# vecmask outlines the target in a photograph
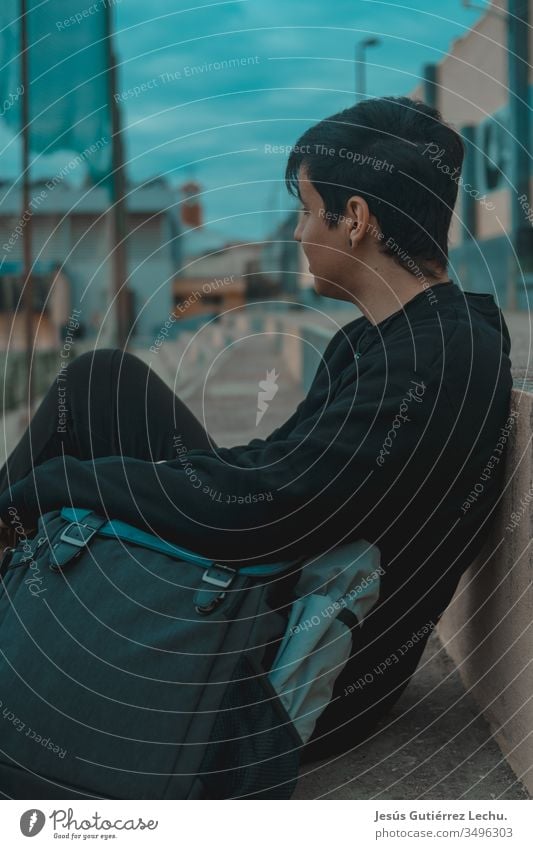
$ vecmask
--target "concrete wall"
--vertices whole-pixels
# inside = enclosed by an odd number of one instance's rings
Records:
[[[463,575],[453,599],[439,623],[438,633],[447,651],[456,664],[467,689],[489,722],[496,741],[516,774],[533,796],[533,546],[533,459],[532,444],[533,422],[533,393],[513,390],[512,407],[520,413],[509,438],[506,462],[506,488],[483,552]]]

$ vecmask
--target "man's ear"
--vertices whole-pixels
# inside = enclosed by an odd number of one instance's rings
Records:
[[[370,213],[367,202],[361,196],[353,195],[347,202],[346,206],[345,225],[347,233],[347,239],[353,249],[362,239],[367,231],[370,217]]]

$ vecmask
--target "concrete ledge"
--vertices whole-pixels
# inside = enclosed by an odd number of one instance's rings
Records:
[[[463,575],[453,598],[438,626],[438,634],[446,650],[455,662],[466,689],[483,712],[498,744],[516,774],[533,795],[533,549],[531,544],[533,528],[533,470],[532,447],[533,419],[533,394],[515,389],[512,394],[512,408],[520,412],[515,427],[511,429],[506,459],[504,492],[482,553]]]

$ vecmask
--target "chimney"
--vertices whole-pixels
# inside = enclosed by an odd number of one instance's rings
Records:
[[[200,185],[193,181],[189,181],[180,188],[182,199],[180,206],[182,224],[189,228],[203,227],[203,212],[201,203],[199,197],[201,190]]]

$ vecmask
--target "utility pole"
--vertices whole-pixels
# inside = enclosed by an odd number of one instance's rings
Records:
[[[117,92],[117,60],[113,45],[113,30],[112,8],[108,3],[106,10],[109,98],[111,112],[112,146],[111,204],[112,238],[112,259],[111,263],[113,279],[112,291],[115,297],[116,334],[117,347],[126,349],[129,330],[128,313],[127,264],[126,238],[127,234],[126,209],[126,186],[122,129],[120,107],[114,96]]]
[[[32,365],[34,340],[33,335],[33,291],[32,268],[32,233],[33,216],[30,207],[31,200],[30,169],[30,117],[28,51],[27,18],[27,0],[21,0],[21,22],[20,26],[21,48],[21,72],[22,92],[21,107],[22,129],[22,222],[26,214],[29,216],[23,233],[22,301],[25,329],[25,343],[27,386],[27,402],[28,422],[32,416],[33,396],[33,374]]]

